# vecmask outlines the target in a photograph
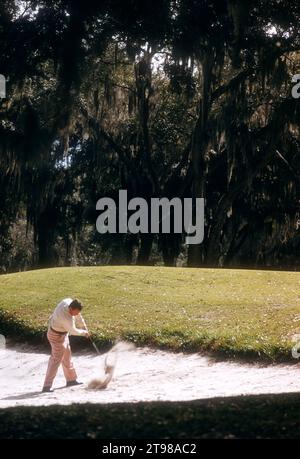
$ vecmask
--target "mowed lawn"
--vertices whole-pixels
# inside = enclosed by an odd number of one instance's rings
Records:
[[[212,351],[233,355],[290,359],[293,336],[300,332],[300,274],[296,272],[253,270],[177,268],[125,266],[107,266],[99,267],[61,268],[37,270],[0,276],[0,333],[6,334],[13,333],[24,338],[44,334],[49,316],[56,304],[64,297],[78,297],[85,305],[83,314],[99,345],[109,343],[117,338],[128,339],[139,345],[148,345],[184,351]]]

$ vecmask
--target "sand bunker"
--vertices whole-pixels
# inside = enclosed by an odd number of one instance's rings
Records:
[[[82,386],[65,388],[65,382],[61,369],[55,381],[53,393],[40,393],[49,357],[49,354],[35,352],[33,348],[19,348],[0,350],[0,408],[25,405],[43,405],[81,403],[105,403],[151,401],[178,401],[200,399],[221,396],[231,396],[245,394],[300,392],[300,364],[263,366],[226,362],[214,362],[207,358],[197,354],[177,354],[144,348],[140,348],[120,353],[113,378],[106,390],[100,391],[87,390],[88,383],[103,374],[103,366],[105,355],[78,354],[73,357],[79,380],[83,382]]]

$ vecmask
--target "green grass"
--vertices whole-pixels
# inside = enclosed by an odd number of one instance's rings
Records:
[[[31,271],[0,276],[0,332],[23,339],[36,337],[40,339],[46,330],[48,317],[58,301],[67,296],[77,297],[85,303],[84,315],[99,344],[108,344],[117,337],[130,340],[140,345],[150,345],[174,350],[219,352],[230,355],[278,359],[290,359],[291,335],[300,332],[300,323],[294,320],[296,315],[300,314],[300,274],[296,272],[285,272],[252,270],[200,269],[126,266],[61,268]]]
[[[300,401],[299,394],[283,394],[278,395],[269,395],[220,398],[187,402],[160,402],[128,404],[116,404],[56,406],[40,407],[18,407],[0,410],[0,439],[7,439],[110,439],[136,439],[140,438],[149,439],[163,439],[250,438],[300,438]]]

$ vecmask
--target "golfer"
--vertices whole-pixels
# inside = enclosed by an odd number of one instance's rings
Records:
[[[51,354],[43,387],[42,392],[52,392],[51,387],[58,370],[60,364],[62,364],[64,375],[66,379],[66,387],[82,384],[77,381],[77,375],[73,365],[69,340],[69,334],[74,335],[79,335],[89,337],[88,331],[84,329],[78,329],[75,325],[75,316],[79,315],[83,307],[79,300],[70,298],[66,298],[59,303],[55,309],[49,320],[49,325],[47,335],[48,340],[51,346]]]

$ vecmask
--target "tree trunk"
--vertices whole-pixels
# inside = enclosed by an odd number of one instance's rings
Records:
[[[220,241],[221,233],[227,217],[227,213],[232,206],[234,201],[239,194],[243,192],[246,188],[250,186],[254,178],[260,170],[267,165],[274,151],[275,135],[273,135],[272,142],[265,153],[262,152],[260,162],[258,159],[255,167],[244,171],[243,176],[240,176],[237,183],[231,186],[228,192],[221,197],[214,213],[214,223],[212,226],[208,235],[208,240],[205,264],[211,266],[219,266],[220,248]],[[272,125],[270,130],[272,133]]]
[[[149,260],[151,253],[153,241],[153,234],[141,234],[140,237],[140,241],[141,243],[139,253],[137,259],[137,265],[147,265],[149,264]]]
[[[46,209],[39,217],[36,229],[37,234],[38,256],[38,268],[46,268],[55,266],[57,263],[57,258],[56,253],[54,248],[55,238],[55,231],[53,226],[54,216],[50,209]]]
[[[129,234],[126,236],[125,245],[124,243],[125,251],[126,264],[132,264],[133,262],[134,250],[137,245],[137,239],[135,234]]]
[[[152,144],[149,131],[149,117],[150,111],[149,104],[152,91],[152,73],[151,64],[152,54],[149,50],[144,52],[143,58],[135,65],[135,78],[138,113],[138,133],[137,144],[139,148],[140,161],[148,180],[150,181],[152,188],[152,194],[158,193],[159,188],[158,180],[152,162]]]
[[[176,262],[177,258],[179,255],[180,251],[181,239],[181,235],[177,234],[161,234],[160,236],[160,240],[161,248],[165,267],[166,266],[172,267],[176,266]]]
[[[201,198],[205,197],[206,187],[207,165],[205,157],[208,141],[206,132],[207,122],[211,107],[211,89],[213,62],[213,52],[207,52],[204,56],[202,62],[202,93],[199,108],[198,118],[194,129],[192,141],[191,153],[193,172],[193,198]],[[204,251],[203,246],[199,244],[190,245],[188,251],[188,266],[195,267],[202,264]]]

